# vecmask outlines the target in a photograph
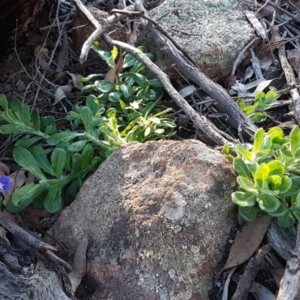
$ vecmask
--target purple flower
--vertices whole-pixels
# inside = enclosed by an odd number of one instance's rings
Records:
[[[12,184],[11,180],[10,182],[10,177],[8,176],[3,176],[1,177],[0,178],[0,193],[3,193],[10,188],[11,188]]]

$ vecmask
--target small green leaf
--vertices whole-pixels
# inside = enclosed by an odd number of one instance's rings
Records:
[[[269,175],[269,168],[268,164],[264,163],[260,165],[255,174],[254,178],[258,187],[262,188],[263,185],[266,181]]]
[[[103,80],[98,82],[97,83],[96,85],[99,90],[104,93],[107,93],[113,90],[114,86],[114,84],[108,81]]]
[[[274,217],[281,217],[285,215],[288,211],[287,207],[282,203],[280,203],[279,207],[273,212],[268,212],[268,214]]]
[[[300,176],[290,176],[291,182],[292,182],[290,188],[286,191],[284,193],[280,193],[280,197],[286,197],[294,195],[300,192]]]
[[[86,99],[86,105],[91,111],[94,116],[98,113],[99,109],[99,100],[93,95],[89,95]]]
[[[238,99],[237,102],[236,102],[240,109],[243,111],[245,107],[245,103],[244,100],[240,99]]]
[[[18,131],[18,126],[13,124],[8,124],[0,126],[0,133],[3,134],[9,134],[14,133]]]
[[[20,147],[16,147],[13,151],[13,156],[15,161],[21,166],[25,169],[32,173],[34,176],[40,180],[44,180],[46,179],[44,175],[38,166],[37,162],[33,156],[27,149]]]
[[[257,112],[255,113],[254,113],[249,116],[251,120],[255,123],[260,123],[266,120],[267,119],[267,115],[265,113],[261,112]]]
[[[84,148],[88,141],[86,140],[81,140],[83,141],[78,141],[72,144],[68,147],[68,150],[72,152],[79,152]]]
[[[8,102],[6,96],[2,94],[0,94],[0,105],[5,111],[8,110]]]
[[[29,138],[29,137],[27,134],[26,136],[22,138],[15,143],[15,146],[19,146],[27,149],[28,148],[30,147],[38,141],[42,139],[42,137],[36,136]]]
[[[56,127],[56,121],[54,117],[52,116],[41,117],[41,131],[47,134],[51,135],[56,133],[57,132]]]
[[[88,107],[84,106],[80,111],[80,115],[86,131],[89,131],[90,127],[90,124],[93,118],[92,112]]]
[[[238,210],[243,219],[247,221],[254,221],[258,213],[256,206],[245,207],[239,206]]]
[[[33,128],[38,131],[40,130],[41,126],[41,121],[39,113],[37,109],[34,109],[31,114],[31,120],[33,124]]]
[[[125,99],[131,98],[133,94],[133,92],[132,88],[125,84],[121,84],[120,87],[120,89]]]
[[[246,191],[254,193],[257,193],[258,191],[254,184],[247,178],[246,177],[238,176],[237,179],[237,181],[240,186],[240,187]]]
[[[255,107],[252,105],[248,105],[250,106],[246,106],[243,110],[246,115],[250,115],[251,114],[255,111]]]
[[[51,157],[51,162],[53,171],[57,178],[60,178],[63,172],[64,167],[66,162],[66,154],[64,150],[59,148],[55,148],[52,152]]]
[[[112,92],[110,93],[109,94],[109,101],[116,103],[119,102],[120,98],[121,98],[121,94],[117,92]]]
[[[45,199],[44,203],[44,207],[46,211],[52,214],[56,213],[61,207],[62,203],[61,194],[61,187],[57,186],[59,187],[51,187]]]
[[[273,160],[268,163],[269,170],[269,174],[272,175],[279,175],[279,176],[283,175],[285,171],[285,167],[283,163],[277,160]]]
[[[253,158],[254,157],[252,153],[242,146],[241,145],[237,145],[237,150],[239,154],[241,157],[245,157],[247,160],[251,161]]]
[[[251,174],[247,167],[247,166],[243,160],[241,158],[237,157],[235,159],[234,157],[233,164],[235,169],[238,174],[239,175],[248,178],[250,178]]]
[[[52,167],[46,155],[44,150],[39,146],[33,146],[30,150],[36,161],[37,161],[38,165],[42,170],[50,175],[54,176],[55,175],[52,169]]]
[[[297,150],[299,142],[300,137],[300,133],[299,126],[295,126],[291,132],[290,135],[291,151],[293,153]]]
[[[17,117],[18,121],[22,121],[22,105],[21,101],[17,98],[13,98],[10,102],[10,106],[12,111],[16,117]],[[28,125],[27,123],[26,125]]]
[[[268,212],[274,212],[279,208],[280,204],[279,200],[274,196],[266,194],[259,194],[256,199],[258,203],[261,210]]]
[[[264,137],[264,131],[261,127],[260,129],[256,131],[254,138],[253,149],[254,153],[257,153],[261,148]]]
[[[254,206],[256,203],[256,194],[251,192],[235,191],[237,192],[233,192],[231,196],[234,203],[240,206],[246,207],[249,206]]]
[[[147,78],[144,76],[140,74],[128,72],[129,73],[126,73],[122,74],[121,78],[125,77],[128,78],[128,77],[133,79],[137,84],[143,88],[145,88],[149,87],[150,84]]]
[[[298,221],[300,221],[300,208],[294,208],[293,210],[293,214],[297,220]]]
[[[82,136],[84,135],[81,133],[74,132],[70,131],[64,131],[66,132],[62,132],[54,134],[47,139],[47,142],[51,145],[56,145],[60,143],[62,141],[69,141],[77,137]]]
[[[289,228],[292,227],[295,222],[294,218],[293,217],[290,212],[287,212],[286,215],[282,216],[283,217],[278,217],[278,223],[281,227],[285,228]]]
[[[30,183],[32,184],[25,185],[25,186],[18,189],[13,193],[12,197],[8,202],[6,206],[6,209],[11,212],[17,212],[21,211],[27,207],[28,205],[32,203],[33,199],[37,197],[47,189],[47,185],[43,183],[36,184],[34,183]]]
[[[267,133],[267,135],[271,137],[272,141],[272,143],[281,144],[285,142],[284,135],[284,134],[283,130],[279,127],[272,127]]]

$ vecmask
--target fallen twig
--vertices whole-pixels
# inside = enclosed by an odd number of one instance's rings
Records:
[[[38,251],[43,253],[44,252],[48,250],[52,250],[56,251],[56,248],[42,241],[35,237],[19,226],[5,213],[1,211],[0,212],[0,225],[1,225],[5,228],[14,236],[24,241]]]
[[[287,264],[284,275],[281,281],[280,288],[276,300],[298,300],[300,293],[300,225],[298,221],[297,240],[296,245],[291,258],[287,262]]]
[[[269,243],[261,248],[255,256],[250,259],[248,263],[244,273],[241,279],[238,284],[237,288],[231,300],[246,300],[250,289],[253,282],[257,273],[261,267],[264,260],[267,254],[268,254],[272,247]]]

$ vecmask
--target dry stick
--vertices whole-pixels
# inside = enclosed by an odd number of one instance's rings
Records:
[[[300,95],[298,90],[296,87],[297,84],[293,69],[292,68],[288,62],[286,55],[285,49],[285,45],[281,45],[278,52],[280,61],[285,74],[286,80],[289,87],[291,87],[290,94],[291,95],[294,107],[293,106],[294,113],[294,117],[297,123],[300,124]]]
[[[45,252],[47,250],[56,250],[56,248],[42,241],[35,237],[19,226],[5,213],[0,211],[0,225],[1,225],[5,228],[14,236],[24,241],[35,249],[41,252]]]
[[[0,225],[1,225],[5,228],[14,236],[24,241],[29,245],[38,251],[46,254],[47,256],[63,265],[69,270],[72,268],[69,264],[58,257],[53,253],[49,250],[55,250],[56,252],[56,248],[50,245],[35,237],[22,228],[18,225],[5,213],[0,211]]]
[[[270,244],[266,244],[268,245],[263,246],[258,252],[256,256],[252,257],[248,263],[244,273],[241,279],[238,284],[237,288],[231,300],[246,300],[252,284],[267,254],[268,254],[272,247]]]
[[[256,125],[242,112],[236,103],[232,99],[225,90],[219,85],[215,83],[191,63],[187,61],[168,39],[160,33],[158,29],[155,28],[149,24],[148,28],[155,37],[158,44],[162,52],[164,52],[166,56],[172,59],[175,63],[178,70],[186,77],[190,79],[196,83],[201,89],[214,99],[225,110],[228,115],[228,121],[237,131],[240,126],[247,138],[253,138],[254,134],[257,129]]]
[[[96,29],[95,30],[83,44],[80,56],[80,63],[84,63],[86,60],[90,49],[95,41],[102,36],[107,29],[109,27],[110,27],[115,24],[120,20],[124,18],[126,18],[126,16],[119,14],[114,15],[110,16],[104,20],[103,24],[100,24],[89,11],[82,3],[80,0],[73,0],[79,9],[92,24]],[[126,8],[129,11],[136,9],[134,5],[131,5]]]
[[[280,284],[280,288],[276,300],[299,300],[300,290],[300,225],[298,221],[297,235],[297,239],[296,243],[295,250],[292,254],[292,258],[288,260],[284,275],[282,279]]]
[[[210,122],[201,114],[195,111],[187,102],[177,91],[172,85],[168,76],[158,67],[142,52],[136,48],[126,43],[115,40],[112,39],[108,34],[104,34],[103,37],[108,44],[116,46],[121,47],[127,52],[131,54],[137,58],[141,62],[159,78],[165,90],[180,108],[181,108],[194,124],[195,127],[200,130],[216,143],[219,145],[224,145],[227,141],[220,133],[219,135],[217,128]]]

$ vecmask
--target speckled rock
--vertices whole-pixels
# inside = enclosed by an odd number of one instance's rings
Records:
[[[149,12],[149,16],[158,22],[174,39],[180,46],[184,48],[197,63],[203,72],[210,77],[218,77],[231,72],[233,64],[241,50],[254,38],[254,30],[243,14],[241,6],[242,1],[238,0],[165,0],[165,2]],[[156,55],[155,63],[171,77],[178,77],[177,69],[172,66],[174,64],[164,52],[162,45],[157,45],[155,39],[149,31],[141,31],[139,40],[139,44],[145,45],[148,50]]]
[[[234,211],[230,196],[235,187],[235,174],[229,162],[217,151],[210,149],[200,142],[192,140],[183,141],[161,141],[142,144],[130,144],[115,151],[84,184],[75,202],[63,210],[62,214],[49,233],[66,246],[72,254],[85,235],[89,240],[87,274],[80,289],[87,288],[82,299],[107,300],[193,300],[208,299],[208,293],[212,286],[213,270],[222,254],[222,250],[229,236]]]

